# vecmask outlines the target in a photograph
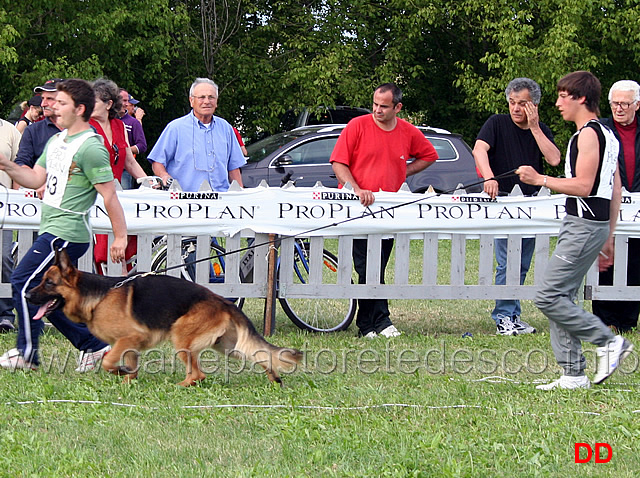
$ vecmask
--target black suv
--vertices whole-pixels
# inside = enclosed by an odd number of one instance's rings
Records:
[[[248,163],[242,169],[243,183],[245,187],[257,187],[263,179],[269,186],[278,187],[288,180],[294,181],[297,186],[313,186],[319,181],[326,187],[337,187],[338,183],[329,161],[330,156],[338,138],[345,125],[308,126],[273,135],[247,146],[248,154]],[[435,164],[419,173],[407,178],[407,183],[411,191],[421,193],[426,191],[431,184],[437,192],[451,192],[460,184],[465,185],[475,183],[479,180],[471,150],[460,135],[454,134],[442,129],[426,127],[418,127],[435,147],[439,157]],[[466,191],[477,192],[482,188],[477,185]]]

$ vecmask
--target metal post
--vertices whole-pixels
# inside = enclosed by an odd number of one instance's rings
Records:
[[[269,245],[268,260],[267,291],[265,300],[264,317],[264,326],[263,328],[265,337],[271,336],[275,331],[276,322],[275,321],[276,291],[277,254],[277,250],[274,242],[276,238],[276,234],[270,234],[269,237],[270,247]]]

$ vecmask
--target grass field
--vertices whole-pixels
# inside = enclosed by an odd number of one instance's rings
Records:
[[[557,378],[560,373],[551,354],[546,319],[528,302],[523,303],[523,317],[540,331],[536,335],[497,338],[490,316],[491,301],[391,301],[392,316],[404,335],[394,339],[358,340],[354,324],[348,331],[329,335],[311,335],[294,328],[278,306],[277,331],[271,342],[305,350],[305,361],[297,371],[284,377],[285,389],[274,386],[252,368],[211,354],[204,359],[211,374],[201,385],[186,390],[175,385],[185,377],[182,367],[175,364],[168,345],[145,356],[139,380],[129,386],[103,372],[75,374],[75,350],[56,332],[48,329],[41,343],[43,366],[34,373],[0,371],[0,476],[77,477],[303,476],[480,477],[544,476],[557,477],[635,477],[640,469],[640,388],[638,352],[634,352],[610,380],[589,390],[541,392],[534,385]],[[574,443],[609,443],[614,454],[608,463],[574,464]],[[248,300],[245,309],[261,331],[262,300]],[[15,334],[0,335],[0,352],[15,346]],[[589,376],[593,376],[595,349],[588,344]],[[637,332],[628,336],[640,348]],[[473,338],[461,337],[467,331]]]

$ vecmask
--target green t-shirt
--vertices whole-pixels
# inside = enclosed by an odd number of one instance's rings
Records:
[[[43,200],[40,229],[40,234],[47,232],[68,241],[78,243],[89,242],[91,235],[88,224],[87,212],[95,202],[97,192],[93,185],[113,181],[114,177],[110,166],[109,155],[100,136],[89,130],[66,137],[66,130],[53,136],[48,142],[36,164],[47,169],[47,183]]]

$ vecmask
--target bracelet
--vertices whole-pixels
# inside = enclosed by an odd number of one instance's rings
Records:
[[[543,185],[545,187],[547,187],[547,182],[548,176],[546,175],[544,176]]]

